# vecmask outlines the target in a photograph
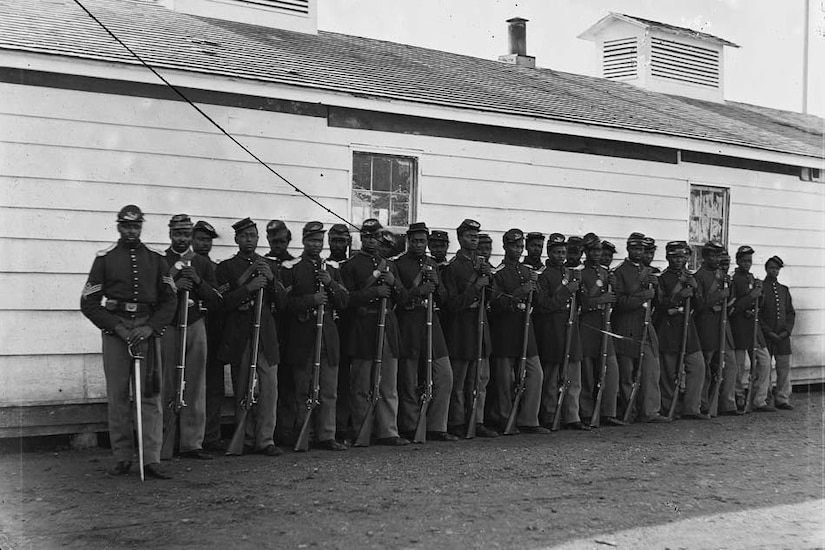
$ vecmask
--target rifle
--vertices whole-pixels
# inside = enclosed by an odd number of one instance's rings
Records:
[[[751,364],[749,373],[748,396],[745,407],[745,413],[751,412],[753,406],[754,392],[754,376],[756,368],[757,358],[758,340],[757,338],[759,326],[759,297],[754,298],[754,312],[753,335],[753,347],[750,360]],[[753,288],[757,287],[761,288],[761,282],[751,275],[751,282],[750,287]],[[770,383],[767,383],[768,391],[770,391]],[[770,375],[770,364],[768,370],[768,378]]]
[[[475,437],[478,399],[481,382],[482,365],[483,359],[484,323],[486,304],[486,287],[481,288],[481,296],[479,301],[478,312],[477,337],[478,337],[474,382],[472,390],[471,407],[468,413],[467,431],[465,437],[467,439],[471,439]]]
[[[368,401],[368,409],[359,429],[354,445],[355,447],[369,446],[372,435],[375,412],[375,407],[380,397],[381,371],[382,367],[386,322],[388,298],[383,297],[380,299],[376,341],[376,354],[373,362],[371,375],[372,381],[372,385]],[[385,266],[382,273],[386,273],[389,269],[389,266]],[[373,273],[376,278],[380,276],[381,272]]]
[[[564,360],[559,372],[559,392],[551,427],[551,431],[558,431],[560,427],[563,405],[570,383],[567,373],[570,357],[572,341],[573,325],[576,315],[577,302],[576,301],[576,292],[571,295],[569,306],[570,310],[567,323],[565,337]],[[575,281],[575,270],[570,277]]]
[[[647,344],[649,327],[651,319],[652,301],[648,301],[643,304],[645,310],[645,314],[643,327],[643,331],[640,342],[640,352],[637,366],[633,373],[633,377],[631,391],[626,408],[624,412],[622,420],[627,423],[630,423],[634,402],[639,392],[646,344]],[[648,290],[652,286],[648,284]]]
[[[137,352],[133,351],[132,345],[127,345],[127,349],[133,363],[133,384],[136,414],[136,428],[138,444],[138,450],[139,468],[141,481],[145,481],[144,466],[144,450],[143,435],[142,412],[141,370],[141,360],[145,358]]]
[[[525,315],[522,346],[521,355],[517,371],[517,378],[513,402],[503,433],[506,435],[513,435],[518,433],[516,424],[520,402],[525,391],[526,375],[526,357],[528,345],[531,322],[533,291],[531,290],[528,294],[525,311]]]
[[[687,296],[683,306],[683,321],[682,336],[680,344],[678,360],[674,384],[674,390],[671,403],[668,412],[667,417],[670,421],[674,418],[679,394],[680,387],[685,377],[685,360],[690,316],[691,304],[691,297]]]
[[[306,414],[300,431],[294,447],[294,451],[306,451],[309,449],[310,421],[314,410],[320,403],[319,399],[320,389],[320,376],[322,345],[323,340],[324,304],[319,304],[316,308],[316,332],[314,346],[313,366],[312,377],[312,387],[311,394],[308,398],[306,404]],[[323,267],[323,260],[321,260],[321,266],[316,266],[316,275]],[[320,284],[318,289],[320,292]]]
[[[227,456],[234,455],[242,455],[249,410],[257,404],[257,386],[258,382],[257,371],[257,365],[259,350],[260,331],[264,293],[264,289],[260,288],[256,294],[251,347],[250,363],[248,371],[248,386],[246,394],[242,397],[240,402],[241,412],[232,438],[226,452]]]
[[[164,435],[161,450],[161,458],[166,459],[172,458],[178,437],[181,409],[186,406],[184,398],[185,382],[186,349],[187,337],[189,290],[183,290],[181,296],[178,313],[179,345],[179,359],[176,369],[175,395],[170,401],[169,406],[171,413],[167,418],[164,428]]]
[[[600,410],[603,397],[604,385],[607,369],[608,351],[609,337],[608,333],[612,331],[611,325],[612,303],[605,304],[604,315],[601,339],[601,344],[600,355],[601,353],[600,374],[596,382],[596,393],[590,425],[591,429],[600,427]],[[611,286],[609,278],[608,281],[607,292],[611,292]]]
[[[432,332],[433,320],[433,295],[431,292],[426,299],[426,376],[424,389],[421,396],[421,401],[419,415],[414,437],[413,442],[418,443],[424,443],[426,439],[427,414],[429,405],[433,397],[433,374],[432,370],[433,362],[433,336]],[[428,277],[432,267],[428,264],[424,264],[425,281],[429,281]]]
[[[720,328],[720,338],[718,351],[717,368],[714,374],[710,388],[709,398],[708,413],[711,416],[717,416],[719,395],[723,378],[723,373],[725,366],[727,322],[727,298],[724,298],[721,305]],[[726,289],[727,275],[723,273],[721,287],[722,292]]]

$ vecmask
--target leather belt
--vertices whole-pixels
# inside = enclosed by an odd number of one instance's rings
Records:
[[[123,302],[112,299],[107,299],[105,308],[109,311],[117,313],[124,313],[132,315],[148,315],[154,310],[154,304],[129,302]]]

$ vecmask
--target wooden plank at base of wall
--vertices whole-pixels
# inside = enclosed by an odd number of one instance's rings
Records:
[[[104,401],[95,403],[30,405],[24,406],[0,407],[0,437],[27,437],[39,435],[51,435],[71,433],[80,433],[105,430],[107,426],[107,405]]]

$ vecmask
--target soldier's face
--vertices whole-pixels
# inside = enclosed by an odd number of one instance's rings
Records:
[[[711,270],[715,270],[719,269],[720,265],[720,254],[711,252],[706,254],[705,255],[703,261],[707,268]]]
[[[466,229],[458,238],[461,249],[466,250],[472,251],[477,250],[478,246],[478,231],[474,229]]]
[[[117,228],[122,240],[128,243],[135,243],[139,242],[142,229],[142,223],[138,222],[121,222],[117,224]]]
[[[730,258],[720,257],[719,264],[719,269],[726,273],[729,271],[730,265]]]
[[[556,245],[548,248],[548,258],[553,266],[561,266],[566,262],[567,258],[567,250],[566,246],[560,245]]]
[[[477,247],[477,251],[479,255],[487,259],[491,258],[492,252],[492,243],[489,241],[485,241],[483,242],[479,242]]]
[[[644,247],[640,245],[634,245],[632,246],[628,246],[627,250],[628,254],[628,258],[633,262],[639,263],[643,259],[644,251]]]
[[[443,261],[446,257],[448,249],[448,243],[440,241],[435,242],[429,242],[428,246],[431,253],[434,258],[439,261]]]
[[[198,254],[206,256],[210,253],[213,245],[213,239],[207,234],[201,231],[193,232],[192,243],[193,251]]]
[[[612,264],[614,253],[610,250],[606,249],[602,249],[600,261],[601,265],[608,267]]]
[[[377,248],[378,241],[375,234],[365,234],[361,233],[361,247],[362,251],[370,254],[374,254]]]
[[[417,232],[409,235],[408,238],[408,250],[414,257],[421,257],[426,253],[428,241],[426,232]]]
[[[646,249],[643,254],[642,261],[645,265],[650,266],[654,258],[655,254],[655,249]]]
[[[568,248],[566,252],[567,262],[571,264],[579,264],[582,254],[582,250],[578,248]]]
[[[776,279],[777,279],[781,268],[777,265],[775,263],[771,262],[766,267],[766,271],[767,275]]]
[[[532,239],[526,243],[527,256],[531,258],[541,258],[542,253],[543,249],[543,241],[538,239]]]
[[[749,272],[752,267],[753,260],[751,254],[747,254],[739,257],[736,261],[738,267],[744,272]]]
[[[667,256],[667,260],[670,268],[677,271],[681,271],[685,266],[687,262],[687,256],[683,254],[674,254]]]
[[[290,241],[289,240],[287,230],[280,230],[275,232],[267,234],[267,238],[270,248],[270,252],[274,255],[278,255],[282,254],[286,251]]]
[[[184,229],[170,229],[169,235],[171,243],[171,247],[175,252],[182,253],[189,249],[193,237],[191,229]]]
[[[585,252],[586,258],[588,262],[594,263],[599,262],[603,254],[603,250],[600,244],[586,249]]]
[[[257,228],[251,227],[235,234],[235,241],[239,248],[239,251],[243,253],[249,254],[253,253],[256,249],[259,238]]]
[[[523,253],[524,249],[524,241],[519,239],[518,241],[506,244],[504,248],[506,258],[512,261],[518,261],[521,257]]]
[[[331,236],[328,238],[330,251],[334,255],[339,255],[346,256],[347,250],[349,246],[349,239],[345,237],[341,236]]]
[[[313,259],[317,259],[320,255],[323,249],[323,233],[318,233],[309,235],[303,239],[303,244],[306,255]]]

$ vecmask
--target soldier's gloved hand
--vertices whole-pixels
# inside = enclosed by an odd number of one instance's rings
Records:
[[[185,277],[180,277],[175,283],[178,290],[191,291],[194,287],[193,281]]]
[[[386,285],[381,285],[373,287],[376,297],[381,298],[388,298],[391,294],[391,287]]]
[[[313,294],[313,302],[316,306],[328,303],[328,297],[326,292],[322,291]]]
[[[600,297],[598,303],[602,304],[611,303],[615,303],[616,299],[615,293],[612,291],[605,291]]]
[[[118,324],[114,330],[115,334],[123,340],[123,341],[128,343],[130,335],[130,330],[126,328],[126,326],[122,324]]]
[[[689,287],[683,287],[679,293],[680,297],[684,298],[691,297],[694,295],[693,288],[688,286]]]
[[[197,273],[195,269],[191,266],[185,266],[180,272],[182,276],[192,281],[196,286],[201,284],[201,277]],[[176,285],[180,288],[180,284]]]
[[[142,325],[134,328],[130,331],[127,342],[130,345],[139,344],[148,339],[153,334],[153,330],[150,326]]]
[[[274,275],[271,270],[268,263],[264,260],[260,260],[257,264],[257,268],[258,274],[264,277],[267,281],[271,281],[274,279]]]
[[[386,272],[382,272],[380,278],[384,282],[391,287],[394,286],[395,282],[395,278],[392,272],[388,271]]]
[[[789,333],[789,332],[784,330],[780,332],[777,334],[779,340],[783,340],[788,338],[790,334]]]
[[[435,283],[431,281],[427,281],[419,285],[420,293],[422,295],[428,295],[435,292],[436,287]]]
[[[317,279],[323,286],[327,286],[331,283],[332,279],[329,273],[325,270],[320,270],[317,275]]]
[[[580,284],[578,280],[573,279],[569,281],[567,285],[567,289],[572,293],[574,293],[578,291]]]
[[[761,286],[756,286],[749,292],[749,296],[752,298],[757,298],[761,296],[762,294],[762,290]]]
[[[730,296],[730,289],[731,288],[727,287],[719,290],[719,296],[722,298],[726,298]]]
[[[251,294],[261,289],[266,287],[268,283],[267,279],[263,276],[254,277],[254,278],[246,284],[246,287]]]
[[[481,272],[483,276],[489,277],[492,273],[492,269],[489,263],[485,261],[483,261],[480,265],[480,272]]]
[[[488,286],[490,281],[489,277],[485,275],[478,278],[475,284],[477,288],[482,288]]]
[[[655,290],[653,289],[645,289],[638,293],[638,297],[643,301],[648,301],[653,299],[655,295]]]

